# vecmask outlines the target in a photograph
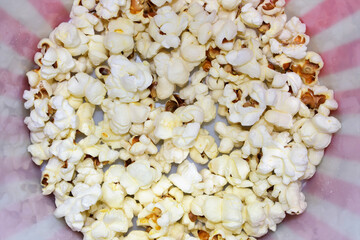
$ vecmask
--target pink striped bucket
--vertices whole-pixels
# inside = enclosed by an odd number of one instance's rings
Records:
[[[287,14],[299,16],[307,25],[307,32],[311,37],[310,49],[320,53],[325,63],[320,80],[325,85],[335,90],[335,96],[340,105],[336,113],[343,126],[340,132],[334,136],[331,144],[326,151],[325,157],[316,174],[306,185],[304,189],[308,204],[306,212],[300,216],[286,218],[277,231],[262,238],[268,240],[353,240],[360,239],[360,156],[357,151],[360,145],[360,0],[287,0]],[[60,240],[81,239],[82,235],[70,231],[63,220],[56,219],[52,213],[55,208],[54,199],[42,196],[39,182],[40,170],[32,162],[26,148],[29,143],[29,133],[23,122],[26,112],[23,108],[22,92],[29,87],[23,74],[33,66],[32,60],[39,40],[48,35],[50,31],[60,23],[67,20],[73,0],[0,0],[0,161],[0,240],[30,239],[45,240]]]

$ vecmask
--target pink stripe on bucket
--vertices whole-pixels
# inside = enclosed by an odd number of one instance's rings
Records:
[[[316,196],[324,200],[340,206],[341,208],[345,208],[356,214],[360,215],[360,206],[359,202],[360,196],[360,187],[355,185],[336,178],[330,177],[324,174],[317,172],[314,176],[312,180],[307,182],[306,186],[304,187],[304,191]]]
[[[352,240],[338,232],[330,226],[324,222],[318,219],[314,216],[308,212],[304,212],[301,216],[287,216],[284,222],[286,226],[302,237],[305,240]]]
[[[0,184],[17,181],[30,180],[36,180],[40,182],[41,172],[40,168],[33,163],[29,154],[24,156],[14,157],[9,157],[0,159],[1,164],[2,162],[2,166],[0,169]],[[17,166],[20,165],[20,168]]]
[[[328,28],[341,20],[354,13],[360,9],[360,2],[357,0],[345,0],[341,1],[337,0],[326,0],[319,4],[314,8],[303,16],[301,18],[302,21],[306,23],[307,27],[307,33],[311,36],[313,36]]]
[[[344,161],[349,160],[358,162],[360,165],[359,145],[360,147],[360,138],[359,136],[355,136],[340,134],[336,134],[332,136],[332,141],[329,147],[325,150],[326,155],[329,155],[338,157],[343,159]]]
[[[24,90],[29,88],[25,75],[17,75],[13,73],[6,69],[1,69],[0,67],[0,95],[8,97],[17,99],[21,99],[23,94]]]
[[[335,91],[335,98],[338,102],[339,106],[338,110],[336,110],[335,114],[349,114],[360,113],[360,88],[356,88],[358,89],[354,89],[342,91]]]
[[[69,227],[65,226],[53,234],[48,240],[78,240],[83,239],[83,237],[81,233],[72,231]]]
[[[37,36],[32,33],[27,29],[20,23],[15,19],[9,15],[2,9],[0,7],[0,41],[8,45],[21,55],[31,60],[32,60],[34,55],[37,50],[37,43],[41,40]]]
[[[52,28],[54,28],[60,24],[61,22],[65,22],[69,20],[69,13],[62,2],[59,0],[28,0],[37,10],[47,21]]]
[[[37,223],[39,221],[52,214],[55,209],[54,202],[53,198],[47,197],[40,195],[36,195],[31,198],[18,203],[7,206],[7,208],[0,211],[0,225],[1,239],[5,239],[10,236],[20,231],[25,228]]]
[[[0,139],[4,139],[8,138],[12,136],[17,137],[25,135],[29,136],[29,132],[27,128],[27,127],[23,121],[24,121],[22,117],[18,117],[10,116],[4,117],[0,116],[0,129],[2,134],[1,135]]]
[[[348,43],[326,52],[320,53],[323,59],[325,64],[320,76],[336,73],[342,71],[352,68],[360,66],[360,39],[355,40],[355,41]],[[338,80],[341,81],[341,79]]]

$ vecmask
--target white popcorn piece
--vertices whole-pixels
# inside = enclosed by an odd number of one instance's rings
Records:
[[[94,66],[97,66],[101,64],[108,59],[108,54],[104,45],[104,37],[99,35],[97,35],[89,37],[89,41],[88,46],[89,47],[88,54],[89,59]]]
[[[90,13],[89,14],[89,10],[93,9],[95,5],[95,1],[93,0],[88,0],[86,1],[82,0],[82,6],[74,4],[71,10],[70,17],[71,18],[70,23],[74,24],[77,28],[87,35],[94,35],[95,33],[95,28],[96,30],[97,31],[102,31],[102,25],[100,21],[97,17]]]
[[[71,229],[75,231],[79,231],[82,229],[84,222],[84,217],[81,213],[86,210],[87,210],[93,205],[97,202],[100,197],[101,193],[101,188],[99,184],[92,186],[91,187],[85,184],[80,183],[73,188],[71,192],[73,196],[66,199],[64,203],[58,206],[54,213],[57,218],[65,217],[66,222]]]
[[[197,163],[201,164],[205,164],[209,161],[207,160],[217,157],[218,153],[219,153],[215,139],[211,136],[209,134],[206,130],[201,129],[197,138],[195,141],[194,145],[190,150],[190,156],[192,160]]]
[[[85,54],[88,50],[88,46],[87,44],[89,40],[85,34],[76,28],[76,26],[71,23],[61,23],[50,35],[50,40],[51,40],[60,46],[62,46],[68,50],[71,54],[73,56],[77,56]]]
[[[233,87],[229,84],[225,86],[223,96],[219,100],[220,104],[228,107],[230,115],[229,114],[228,120],[233,123],[239,122],[244,126],[250,126],[257,122],[265,110],[266,106],[266,90],[260,82],[256,81],[251,81],[243,84],[243,87],[240,88],[241,92],[241,99],[237,99],[238,97],[234,91]],[[253,101],[246,101],[248,96]],[[237,101],[234,104],[233,101]]]
[[[177,48],[180,43],[179,37],[186,28],[188,24],[188,18],[186,14],[182,13],[178,15],[173,11],[170,6],[165,6],[157,10],[156,16],[150,20],[148,31],[151,36],[156,42],[161,43],[162,46],[166,48]]]
[[[124,188],[120,185],[120,181],[121,175],[124,171],[124,169],[119,165],[112,165],[105,173],[104,178],[104,182],[102,186],[102,199],[109,207],[114,208],[121,208],[123,205],[123,201],[126,194]]]
[[[125,240],[147,240],[149,239],[148,235],[149,234],[144,231],[136,230],[134,230],[130,232],[124,239]]]
[[[94,240],[103,239],[113,239],[117,233],[126,233],[129,227],[128,224],[128,220],[125,215],[123,211],[119,209],[113,209],[109,210],[105,209],[104,210],[100,210],[100,212],[96,214],[96,220],[91,225],[83,227],[82,231],[84,235],[84,239]]]
[[[177,56],[171,56],[168,54],[161,52],[154,57],[154,61],[156,72],[159,76],[158,80],[158,84],[156,90],[158,98],[163,99],[170,97],[175,89],[175,85],[184,86],[188,82],[190,74],[191,69],[188,69],[185,61],[181,57]]]
[[[30,131],[37,131],[42,130],[45,125],[45,122],[49,120],[49,114],[48,116],[49,110],[49,101],[46,97],[45,99],[36,99],[34,102],[34,107],[31,111],[29,116],[25,118],[24,123],[26,124]]]
[[[131,103],[129,104],[125,103],[121,103],[119,100],[111,101],[107,99],[103,103],[102,108],[105,113],[108,117],[110,122],[109,123],[111,129],[114,133],[119,134],[123,134],[127,133],[130,129],[132,123],[141,123],[145,122],[150,112],[150,107],[147,106],[140,103]],[[117,114],[121,112],[123,114]]]
[[[204,169],[200,171],[200,173],[203,179],[202,184],[202,190],[203,190],[205,194],[209,195],[222,191],[224,186],[227,184],[227,180],[223,177],[218,175],[212,174],[208,169]]]
[[[240,51],[233,50],[228,53],[225,57],[228,63],[234,66],[239,66],[243,65],[247,63],[252,59],[254,55],[252,51],[250,49],[246,48],[242,49],[238,50]]]
[[[29,90],[25,90],[23,96],[23,98],[27,101],[24,103],[24,107],[27,109],[34,107],[34,101],[37,99],[42,99],[47,98],[51,96],[53,92],[50,84],[46,81],[42,80],[34,86],[36,88],[32,88]],[[28,77],[30,83],[30,78],[32,77]],[[29,75],[31,72],[26,73]]]
[[[149,59],[153,57],[158,53],[162,46],[161,45],[161,44],[155,41],[152,41],[152,40],[149,34],[145,32],[140,32],[135,38],[136,44],[135,42],[136,49],[141,55],[143,58],[148,59]]]
[[[182,34],[181,41],[180,51],[182,58],[186,61],[190,62],[194,62],[198,64],[206,58],[205,53],[206,51],[205,46],[199,44],[195,36],[188,32],[184,32],[184,34]]]
[[[302,139],[306,145],[315,149],[320,150],[326,148],[330,144],[331,138],[331,134],[335,133],[341,128],[341,124],[336,118],[332,117],[327,117],[320,114],[316,114],[313,118],[306,121],[300,129],[299,133]]]
[[[150,226],[151,228],[149,234],[149,238],[152,239],[159,238],[166,235],[168,233],[170,226],[177,222],[183,215],[184,211],[181,205],[171,198],[168,197],[156,203],[151,203],[144,208],[139,214],[138,217],[137,224],[141,226]]]
[[[230,153],[234,147],[239,147],[241,143],[242,143],[246,140],[248,136],[248,132],[244,131],[240,128],[235,126],[227,126],[225,123],[221,122],[217,122],[215,125],[215,129],[216,133],[218,133],[221,140],[219,147],[219,152],[224,153]]]
[[[91,103],[95,105],[100,105],[105,97],[106,93],[106,90],[104,85],[101,81],[94,78],[84,73],[78,73],[68,81],[68,89],[70,93],[76,97],[86,97],[87,100]]]
[[[158,150],[156,146],[147,136],[143,135],[142,134],[139,138],[139,142],[134,143],[130,148],[129,151],[130,154],[135,155],[143,155],[144,153],[149,154],[155,154],[159,151]]]
[[[88,136],[89,135],[95,132],[95,124],[93,119],[93,115],[95,111],[95,107],[92,105],[88,103],[83,103],[78,109],[76,113],[78,117],[79,121],[79,123],[78,127],[79,131],[83,133]]]
[[[197,37],[200,44],[206,44],[211,37],[212,35],[212,24],[214,21],[216,16],[216,12],[214,11],[208,12],[198,2],[191,2],[190,6],[189,7],[188,12],[193,18],[189,23],[189,29],[192,34]]]
[[[263,22],[263,20],[261,14],[253,7],[251,3],[248,3],[241,8],[241,13],[240,15],[242,20],[247,26],[255,28],[260,27]]]
[[[51,158],[46,165],[45,168],[42,173],[42,179],[41,183],[43,187],[42,192],[44,195],[48,195],[52,193],[55,189],[57,183],[58,183],[62,180],[60,171],[63,166],[64,163],[60,161],[56,158]]]
[[[42,141],[42,142],[29,145],[27,149],[30,154],[32,155],[32,159],[35,164],[40,165],[44,162],[42,161],[48,160],[51,156],[51,154],[49,150],[49,142],[47,141]]]
[[[213,28],[213,38],[215,38],[215,42],[216,46],[223,50],[230,51],[233,47],[234,44],[232,40],[235,38],[237,31],[237,27],[233,21],[224,19],[220,19],[214,23]]]
[[[266,146],[262,148],[263,155],[258,166],[258,171],[263,174],[266,174],[272,171],[278,176],[283,178],[283,183],[288,185],[291,181],[295,181],[303,176],[307,168],[308,162],[307,150],[305,146],[301,144],[295,144],[289,147],[285,147],[287,140],[283,139],[279,140],[280,137],[285,138],[280,134],[279,134],[273,145]]]
[[[186,160],[179,165],[177,169],[177,173],[176,174],[172,174],[169,176],[169,180],[176,186],[180,189],[185,193],[191,193],[196,189],[198,184],[202,181],[202,177],[198,172],[196,167],[194,163],[190,163],[190,162]]]
[[[74,184],[83,183],[88,184],[86,185],[92,186],[96,184],[102,184],[103,180],[103,170],[94,166],[97,166],[91,158],[88,158],[76,165],[76,170],[77,174],[75,179],[73,180]]]
[[[136,193],[140,188],[145,189],[149,188],[151,184],[155,181],[157,181],[160,177],[156,170],[153,167],[152,169],[149,162],[144,160],[139,160],[127,166],[126,171],[123,167],[122,172],[122,173],[120,177],[120,183],[125,189],[127,194],[132,195]]]
[[[226,193],[222,198],[215,196],[211,196],[203,195],[195,198],[191,205],[191,212],[197,215],[204,215],[207,220],[214,223],[221,223],[224,228],[234,232],[241,233],[241,227],[244,222],[242,215],[243,204],[239,197],[235,196],[237,195]]]
[[[105,19],[109,19],[117,16],[121,6],[124,6],[126,3],[126,1],[122,0],[100,0],[96,7],[96,13],[101,17]]]
[[[197,101],[193,104],[200,107],[201,107],[203,111],[204,115],[204,122],[209,122],[215,119],[216,115],[216,107],[215,102],[210,95],[202,96],[201,95],[196,97],[197,99]]]
[[[156,117],[155,122],[155,128],[154,133],[157,138],[162,139],[168,139],[173,137],[173,131],[176,127],[180,127],[182,124],[181,120],[177,115],[170,112],[162,112]]]
[[[36,63],[40,66],[40,76],[44,79],[49,80],[55,77],[55,80],[62,81],[70,78],[70,72],[75,66],[75,62],[72,56],[68,50],[62,47],[57,46],[48,39],[44,39],[39,43],[38,48],[45,48],[42,54],[41,52],[36,53],[34,58]]]
[[[108,96],[113,99],[119,98],[123,102],[137,102],[140,98],[140,93],[148,88],[151,84],[153,80],[151,73],[150,74],[149,64],[146,62],[139,63],[130,61],[125,57],[121,55],[112,55],[108,61],[111,71],[111,75],[106,78],[105,83],[108,92]]]
[[[173,133],[172,141],[175,146],[179,148],[186,149],[187,149],[191,148],[194,144],[197,137],[199,133],[200,127],[200,123],[194,122],[196,123],[189,123],[184,126],[180,127],[175,127],[173,130],[172,135]]]
[[[74,139],[67,138],[69,139],[61,140],[55,140],[53,141],[51,146],[49,149],[50,153],[57,157],[61,160],[63,161],[67,161],[70,163],[76,164],[80,161],[84,154],[80,146],[76,145],[73,140]]]
[[[109,32],[105,36],[104,41],[104,45],[106,49],[108,49],[111,54],[118,54],[122,53],[126,56],[129,56],[133,51],[134,46],[135,46],[133,38],[134,30],[134,25],[132,21],[128,19],[122,18],[121,17],[110,21],[108,26]]]
[[[172,143],[172,140],[168,139],[170,140],[164,140],[164,142],[160,149],[159,153],[157,156],[159,157],[160,161],[165,161],[169,163],[174,163],[179,164],[181,163],[188,157],[189,153],[189,149],[185,149],[177,147]]]
[[[208,164],[210,171],[218,175],[225,177],[229,183],[236,186],[240,186],[245,182],[248,175],[250,171],[250,168],[247,161],[242,159],[240,151],[236,150],[229,155],[223,155],[219,157],[212,159]]]

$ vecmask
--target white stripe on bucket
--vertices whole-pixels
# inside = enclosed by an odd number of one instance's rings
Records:
[[[40,38],[47,37],[51,30],[50,26],[47,22],[36,10],[27,0],[15,0],[6,2],[6,7],[1,8],[23,25],[30,31]],[[31,19],[31,21],[28,20]]]

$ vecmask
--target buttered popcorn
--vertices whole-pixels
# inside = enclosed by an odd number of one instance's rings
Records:
[[[306,26],[296,17],[288,18],[284,11],[285,0],[74,0],[69,22],[62,23],[38,44],[39,51],[34,58],[37,68],[27,73],[30,89],[24,91],[25,106],[30,112],[24,121],[30,131],[31,144],[28,149],[35,164],[44,166],[40,180],[44,195],[54,194],[56,207],[55,217],[63,217],[70,228],[83,234],[85,240],[141,240],[148,239],[171,240],[254,240],[277,228],[287,214],[296,215],[303,213],[308,205],[302,190],[302,181],[312,178],[334,133],[341,129],[341,123],[330,113],[339,106],[334,99],[334,91],[319,84],[319,74],[324,65],[320,55],[307,49],[310,39],[306,32]]]

